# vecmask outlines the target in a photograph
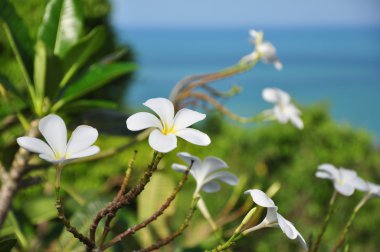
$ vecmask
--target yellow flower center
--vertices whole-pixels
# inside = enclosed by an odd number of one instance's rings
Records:
[[[55,152],[55,159],[59,160],[60,159],[63,157],[62,153],[57,152],[56,154]]]
[[[175,134],[176,132],[176,128],[175,130],[174,126],[169,127],[167,124],[163,124],[164,127],[163,128],[161,131],[164,135],[167,135],[171,133]]]

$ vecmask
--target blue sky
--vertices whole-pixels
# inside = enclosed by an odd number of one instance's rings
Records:
[[[197,28],[204,27],[216,27],[220,28],[237,27],[251,27],[252,25],[263,27],[277,27],[344,26],[380,26],[380,0],[263,0],[259,1],[255,0],[112,0],[113,4],[113,10],[112,21],[118,28],[151,27],[193,27]]]

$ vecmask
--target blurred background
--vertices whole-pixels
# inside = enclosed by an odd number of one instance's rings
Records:
[[[210,135],[213,144],[206,148],[191,145],[179,140],[178,151],[185,151],[203,158],[210,155],[221,157],[241,180],[236,188],[224,185],[221,192],[210,194],[204,193],[205,201],[215,221],[223,230],[226,239],[253,205],[251,199],[242,193],[249,188],[267,189],[274,184],[281,187],[273,198],[279,207],[280,213],[293,222],[307,241],[315,239],[325,214],[332,191],[332,183],[315,178],[316,167],[323,162],[356,170],[364,178],[380,184],[380,119],[379,115],[380,103],[380,2],[376,0],[251,1],[205,0],[182,1],[168,0],[153,1],[109,0],[85,0],[81,1],[86,32],[98,25],[104,25],[107,33],[105,45],[100,49],[94,62],[114,51],[124,51],[117,61],[137,63],[139,69],[113,80],[110,84],[85,95],[89,98],[110,99],[118,104],[111,109],[80,108],[74,107],[61,111],[71,129],[83,122],[99,128],[100,136],[97,143],[105,153],[132,141],[134,135],[126,130],[125,119],[134,112],[144,110],[142,103],[151,97],[168,97],[174,85],[186,75],[213,72],[231,66],[253,50],[248,34],[249,29],[263,30],[265,39],[273,43],[285,68],[278,72],[272,65],[260,63],[253,70],[212,84],[218,89],[227,90],[233,85],[242,86],[243,92],[234,97],[221,100],[222,104],[240,115],[251,116],[272,106],[261,99],[261,92],[264,87],[275,87],[288,91],[302,111],[305,129],[301,131],[289,124],[281,125],[275,122],[242,125],[227,119],[215,111],[207,110],[207,121],[197,127]],[[66,166],[62,176],[62,185],[65,208],[73,223],[86,232],[95,213],[113,198],[119,188],[127,165],[135,148],[139,151],[131,185],[136,183],[146,167],[146,160],[152,151],[147,142],[143,141],[130,147],[121,149],[108,158]],[[54,169],[38,170],[30,175],[41,178],[39,184],[19,190],[8,218],[0,234],[16,234],[18,243],[13,251],[83,251],[82,247],[64,230],[54,207]],[[152,182],[136,202],[117,217],[110,238],[143,219],[159,207],[175,186],[181,176],[170,169],[172,163],[180,161],[175,150],[166,156]],[[108,251],[129,251],[147,246],[173,232],[182,223],[196,183],[190,178],[184,189],[164,216],[152,225]],[[359,212],[347,241],[349,251],[378,251],[380,231],[379,199],[373,199]],[[163,251],[201,251],[217,246],[218,238],[197,211],[190,227],[181,237]],[[299,244],[286,238],[280,229],[267,229],[241,240],[233,251],[301,251]],[[353,208],[364,194],[357,192],[351,197],[338,197],[336,212],[323,240],[320,251],[329,251],[335,243]],[[9,0],[25,23],[32,39],[36,38],[47,0]],[[0,77],[5,76],[17,85],[22,82],[14,56],[5,38],[0,36]],[[4,163],[10,162],[18,147],[14,138],[23,134],[23,129],[19,126],[5,133],[1,130],[0,157]],[[1,103],[0,118],[9,109]]]
[[[237,3],[225,0],[219,1],[202,1],[180,2],[174,0],[154,1],[134,1],[112,0],[114,7],[111,13],[111,23],[115,30],[118,41],[130,43],[136,54],[136,59],[141,66],[133,82],[134,84],[124,100],[134,106],[153,96],[168,96],[173,84],[186,75],[213,71],[230,65],[252,50],[252,46],[248,43],[248,29],[264,30],[266,39],[274,44],[284,65],[283,71],[277,72],[274,68],[263,65],[248,73],[220,83],[225,88],[232,84],[242,85],[245,91],[233,102],[228,103],[228,107],[240,114],[250,115],[263,109],[266,105],[261,98],[261,90],[265,87],[277,87],[287,91],[301,104],[306,105],[318,102],[329,103],[334,119],[368,130],[378,137],[380,133],[380,117],[376,116],[380,101],[377,97],[380,93],[380,15],[380,4],[377,0],[359,1],[354,0],[318,1],[254,1],[244,0]]]

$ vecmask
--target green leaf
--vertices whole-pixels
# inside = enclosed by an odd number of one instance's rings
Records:
[[[47,5],[45,11],[44,16],[37,35],[38,40],[44,41],[48,48],[53,51],[55,55],[64,56],[67,51],[79,40],[83,29],[83,16],[79,0],[50,0]]]
[[[25,67],[30,75],[31,77],[32,69],[32,60],[34,52],[33,51],[33,42],[23,21],[18,15],[13,5],[7,0],[2,0],[0,3],[0,20],[3,24],[3,28],[7,29],[10,33],[11,36],[14,41],[15,45]]]
[[[32,201],[29,202],[27,211],[25,211],[25,213],[33,224],[38,224],[43,223],[56,218],[57,216],[57,211],[55,207],[54,208],[55,198],[53,197],[44,197],[42,198],[37,198]]]
[[[8,236],[4,236],[0,237],[0,251],[3,252],[10,252],[13,247],[17,244],[17,240],[14,235],[6,235]]]
[[[34,81],[36,93],[36,96],[38,100],[43,100],[45,88],[46,73],[47,63],[47,53],[46,48],[43,42],[39,41],[36,44],[35,52],[36,50],[34,65],[35,65],[34,74]]]
[[[75,110],[75,112],[82,111],[80,110],[85,110],[93,108],[112,109],[116,109],[117,107],[117,103],[112,101],[106,100],[101,100],[94,99],[92,100],[80,100],[69,103],[62,107],[65,111],[73,111],[74,108]]]
[[[154,212],[162,206],[162,205],[170,195],[172,191],[175,187],[175,185],[170,176],[166,174],[157,172],[152,178],[150,182],[143,191],[137,199],[138,207],[138,221],[140,222],[151,216]],[[162,238],[166,237],[170,234],[170,230],[165,219],[170,216],[175,215],[175,206],[176,200],[174,200],[169,207],[165,210],[164,214],[151,224],[150,227],[154,228],[156,233]],[[143,245],[145,246],[149,245],[152,241],[147,237],[150,237],[149,233],[145,233],[144,237],[140,237]]]
[[[37,41],[35,50],[36,52],[35,57],[35,61],[34,80],[36,91],[36,95],[40,100],[41,104],[45,96],[45,95],[50,97],[57,92],[57,88],[62,77],[62,70],[61,63],[60,59],[56,56],[48,49],[43,41]]]
[[[90,59],[105,42],[106,34],[104,27],[95,27],[91,32],[81,39],[68,51],[63,60],[63,64],[65,75],[62,81],[60,86],[64,87],[76,72]]]
[[[20,68],[24,78],[30,95],[33,101],[33,103],[35,99],[35,95],[31,80],[33,64],[32,65],[33,51],[33,43],[23,22],[16,12],[13,6],[9,2],[8,0],[0,1],[0,23],[1,27],[4,31],[7,38],[15,55]]]
[[[115,63],[106,65],[97,64],[91,67],[88,71],[84,73],[82,77],[72,84],[66,88],[63,94],[61,99],[53,106],[52,110],[56,111],[68,102],[73,100],[101,87],[109,83],[116,78],[117,78],[136,69],[136,64],[130,63]]]
[[[10,82],[8,78],[4,76],[0,76],[0,86],[3,86],[6,90],[6,91],[11,93],[16,96],[20,98],[22,98],[22,96],[19,90],[17,90],[16,86],[12,83]]]

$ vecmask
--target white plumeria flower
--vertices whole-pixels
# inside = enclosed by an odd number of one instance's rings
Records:
[[[205,158],[203,162],[197,157],[185,152],[181,152],[176,155],[179,157],[186,163],[189,165],[193,162],[190,173],[196,181],[197,185],[194,195],[198,194],[200,190],[208,193],[212,193],[220,190],[221,186],[217,181],[218,180],[233,186],[238,183],[238,178],[230,172],[220,171],[220,169],[228,168],[228,165],[222,160],[218,158],[210,156]],[[181,172],[185,172],[188,167],[184,165],[178,164],[173,164],[172,167],[175,170]]]
[[[189,109],[184,108],[178,111],[174,117],[174,108],[173,104],[170,100],[163,98],[154,98],[148,100],[143,104],[155,112],[158,116],[158,118],[151,113],[145,112],[141,112],[134,114],[127,119],[126,123],[129,130],[133,131],[137,131],[149,128],[155,128],[149,135],[149,145],[155,150],[159,152],[166,153],[176,148],[177,146],[177,136],[180,137],[189,142],[197,145],[206,146],[210,144],[211,141],[207,134],[195,129],[187,128],[195,123],[205,119],[206,115]]]
[[[262,93],[262,96],[265,101],[275,104],[274,108],[269,110],[264,111],[263,114],[267,117],[275,117],[282,125],[290,121],[295,127],[299,129],[303,129],[304,125],[302,119],[300,118],[301,112],[291,101],[289,94],[282,90],[277,88],[265,88]]]
[[[336,191],[343,195],[348,196],[352,195],[356,189],[362,191],[368,191],[368,184],[364,180],[359,177],[355,171],[349,169],[341,168],[337,169],[337,168],[330,164],[323,164],[319,166],[318,165],[318,169],[316,173],[316,177],[324,179],[327,179],[332,181],[334,185]]]
[[[367,191],[370,195],[372,197],[380,197],[380,185],[369,182],[366,182],[367,186],[365,191]]]
[[[267,208],[266,216],[262,222],[255,226],[244,231],[245,234],[249,233],[253,231],[268,227],[280,227],[281,229],[288,238],[293,240],[297,239],[305,250],[307,250],[307,244],[302,236],[290,221],[286,220],[282,215],[277,212],[279,208],[275,204],[272,199],[267,196],[263,191],[256,189],[248,190],[244,194],[250,194],[254,202],[258,205],[262,207]]]
[[[39,121],[39,130],[45,139],[47,143],[39,139],[32,137],[21,137],[17,138],[17,143],[25,149],[31,152],[38,153],[40,158],[52,163],[60,163],[62,164],[74,159],[90,156],[99,152],[99,147],[93,145],[98,137],[98,132],[95,128],[85,125],[78,126],[72,133],[70,140],[67,143],[67,131],[66,126],[62,118],[55,114],[51,114],[46,116]]]
[[[247,55],[242,58],[242,62],[249,62],[257,60],[262,59],[264,63],[270,63],[274,65],[277,70],[281,70],[283,66],[282,65],[282,64],[277,57],[275,48],[271,43],[267,41],[263,41],[263,33],[264,32],[251,29],[249,32],[251,39],[250,38],[251,43],[255,45],[255,51],[250,54]]]

